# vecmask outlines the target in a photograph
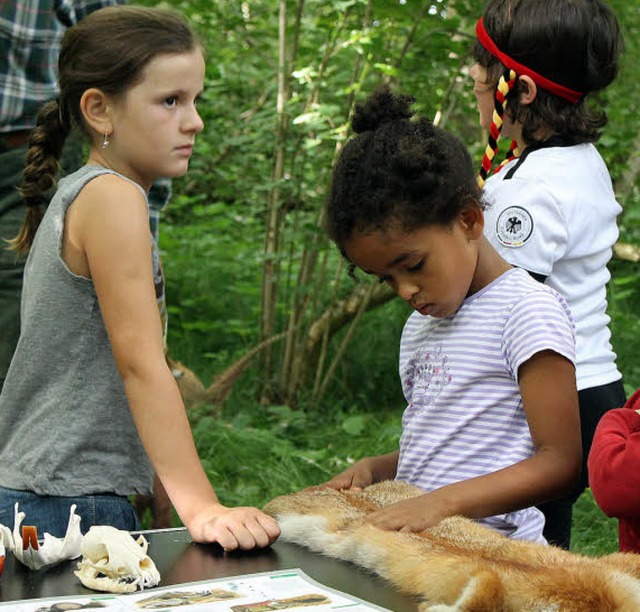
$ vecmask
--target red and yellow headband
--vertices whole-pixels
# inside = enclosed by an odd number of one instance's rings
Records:
[[[498,60],[507,68],[513,70],[520,76],[529,76],[537,86],[570,102],[575,104],[581,100],[584,94],[570,89],[546,78],[516,61],[504,53],[499,50],[497,46],[491,38],[484,27],[482,18],[480,18],[476,26],[476,35],[478,40],[487,51]]]

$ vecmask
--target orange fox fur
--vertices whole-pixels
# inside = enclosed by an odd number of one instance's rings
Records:
[[[640,555],[617,553],[598,558],[579,555],[555,547],[509,539],[466,518],[451,517],[420,533],[385,531],[367,524],[363,519],[370,511],[418,495],[423,491],[405,483],[387,481],[370,486],[361,492],[309,489],[276,498],[263,509],[279,521],[283,540],[296,543],[331,557],[347,560],[378,574],[405,593],[416,596],[424,602],[419,609],[435,612],[446,611],[491,612],[504,611],[577,612],[640,611]]]

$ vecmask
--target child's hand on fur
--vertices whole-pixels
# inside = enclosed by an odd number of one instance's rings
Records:
[[[357,490],[361,490],[374,482],[373,472],[370,459],[366,458],[357,462],[351,467],[322,485],[322,486],[340,490],[346,489]]]
[[[372,484],[386,480],[392,480],[396,476],[399,452],[398,450],[388,454],[369,457],[366,457],[358,461],[351,467],[320,486],[327,487],[339,490],[349,489],[358,491]]]
[[[365,520],[369,523],[384,530],[408,532],[421,532],[436,525],[449,515],[442,506],[434,502],[432,494],[425,494],[417,497],[401,501],[380,509],[368,515]]]
[[[395,451],[385,455],[366,457],[356,462],[353,466],[319,486],[319,488],[330,488],[338,490],[351,489],[349,490],[359,491],[372,484],[386,480],[392,480],[396,475],[399,451]]]

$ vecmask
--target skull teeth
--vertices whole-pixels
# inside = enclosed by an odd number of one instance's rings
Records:
[[[34,550],[39,550],[37,526],[22,526],[22,549],[26,550],[30,547]]]

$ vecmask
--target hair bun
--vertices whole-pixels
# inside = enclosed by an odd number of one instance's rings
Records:
[[[351,121],[352,128],[355,133],[361,133],[378,129],[381,125],[410,118],[416,113],[410,108],[415,101],[415,97],[408,95],[394,95],[388,86],[384,85],[370,96],[364,104],[357,104]]]

